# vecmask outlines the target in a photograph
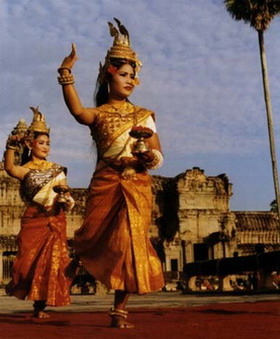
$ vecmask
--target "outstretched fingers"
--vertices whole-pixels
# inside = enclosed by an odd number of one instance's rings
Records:
[[[73,43],[71,45],[72,50],[71,48],[71,52],[69,56],[70,57],[75,61],[79,59],[78,58],[76,49],[76,45],[77,44]]]
[[[71,74],[71,70],[75,63],[78,59],[77,53],[76,50],[76,46],[73,42],[71,46],[71,51],[69,55],[65,57],[59,69],[58,70],[61,75],[61,71],[62,71],[62,75],[65,69],[69,69],[69,70]]]

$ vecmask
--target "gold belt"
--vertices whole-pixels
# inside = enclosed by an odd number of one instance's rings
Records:
[[[105,159],[107,160],[102,159],[103,162],[109,167],[120,173],[123,179],[127,180],[131,180],[136,179],[136,174],[139,173],[146,171],[145,167],[143,165],[139,163],[134,163],[136,164],[129,165],[124,162],[120,160],[115,160]]]

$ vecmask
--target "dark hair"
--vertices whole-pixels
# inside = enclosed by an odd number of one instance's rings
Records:
[[[109,94],[108,89],[108,84],[112,78],[112,74],[111,74],[106,71],[105,78],[104,82],[100,85],[97,77],[96,87],[94,93],[94,100],[96,107],[100,106],[104,104],[108,101]],[[121,68],[124,64],[128,64],[131,65],[135,73],[136,65],[136,63],[130,60],[124,59],[115,58],[111,58],[109,63],[118,69]]]
[[[30,153],[29,148],[26,146],[24,146],[20,164],[23,165],[30,161],[32,157]],[[44,132],[34,132],[33,137],[34,140],[38,138],[38,137],[42,135],[47,135],[45,136],[50,137],[48,133]]]

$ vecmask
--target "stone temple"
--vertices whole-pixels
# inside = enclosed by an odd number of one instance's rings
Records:
[[[255,254],[256,246],[262,245],[265,251],[280,250],[280,238],[278,228],[278,219],[276,214],[270,211],[230,211],[229,204],[232,194],[232,185],[225,174],[214,176],[207,176],[202,169],[195,167],[171,178],[159,176],[153,176],[153,193],[154,205],[152,213],[152,224],[150,228],[150,236],[153,244],[156,249],[161,260],[166,277],[179,279],[185,263],[190,263],[196,261]],[[24,209],[24,205],[19,196],[19,182],[15,179],[9,177],[4,170],[3,163],[0,163],[0,285],[6,284],[10,279],[12,263],[17,251],[16,238],[20,228],[20,219]],[[70,247],[74,232],[82,223],[87,194],[87,190],[83,188],[73,188],[72,194],[77,204],[67,216],[68,229],[67,233]]]

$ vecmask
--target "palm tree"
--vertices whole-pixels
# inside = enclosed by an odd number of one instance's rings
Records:
[[[270,96],[268,74],[264,40],[264,31],[268,28],[270,23],[275,16],[280,13],[280,0],[224,0],[226,8],[231,15],[236,20],[243,20],[256,30],[258,34],[259,46],[261,63],[263,83],[265,104],[266,106],[267,120],[269,137],[273,176],[279,223],[278,227],[280,232],[280,205],[279,186],[277,164],[273,127],[272,108]]]

